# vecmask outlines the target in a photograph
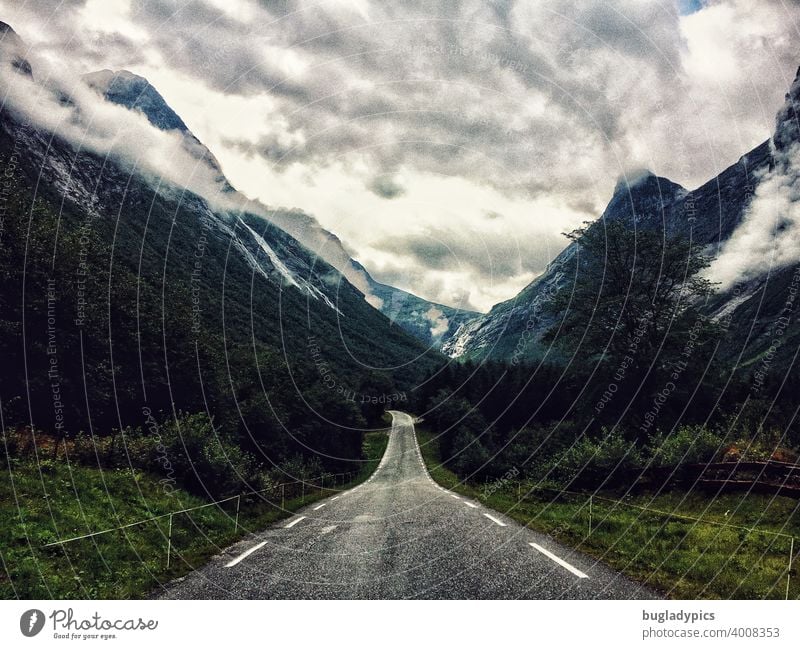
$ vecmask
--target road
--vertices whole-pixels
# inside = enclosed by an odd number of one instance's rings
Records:
[[[311,505],[295,515],[226,549],[204,567],[167,585],[155,596],[178,599],[402,599],[453,599],[658,598],[657,594],[593,559],[565,547],[476,502],[438,487],[426,472],[419,450],[411,416],[395,411],[386,454],[371,479],[353,489]]]

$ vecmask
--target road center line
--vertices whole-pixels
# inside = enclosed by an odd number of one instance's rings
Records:
[[[487,513],[484,513],[483,515],[494,522],[495,523],[499,526],[504,527],[506,526],[506,524],[494,517]]]
[[[324,503],[319,505],[313,509],[315,511],[320,509],[324,507],[328,503]]]
[[[335,496],[330,500],[335,500],[339,498],[340,496],[338,495],[336,496]]]
[[[267,541],[263,541],[243,553],[236,558],[225,565],[226,568],[232,567],[236,565],[251,554],[259,549],[265,545],[266,545]]]
[[[454,494],[450,494],[452,498],[459,499],[460,501],[460,497]]]
[[[285,530],[291,528],[295,525],[307,517],[301,516],[296,519],[285,526]]]
[[[568,563],[564,561],[552,553],[535,543],[529,543],[532,547],[549,558],[556,563],[560,565],[582,579],[588,578],[588,575],[587,575]]]
[[[466,502],[465,500],[464,504],[472,508],[478,508],[478,505],[472,504],[474,503]]]

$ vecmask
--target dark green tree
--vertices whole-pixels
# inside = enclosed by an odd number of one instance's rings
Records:
[[[558,318],[558,323],[544,336],[547,341],[556,343],[581,361],[581,370],[592,377],[586,396],[598,419],[625,417],[633,427],[641,424],[655,395],[666,390],[673,409],[686,401],[674,397],[679,394],[689,397],[710,359],[714,340],[720,335],[719,327],[702,314],[702,307],[713,291],[713,284],[701,274],[711,261],[696,244],[681,236],[667,236],[662,232],[635,228],[624,222],[603,220],[578,229],[566,235],[576,246],[569,278],[549,305]]]

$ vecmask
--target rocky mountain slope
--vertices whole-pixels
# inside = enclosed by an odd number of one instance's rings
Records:
[[[777,118],[774,136],[745,155],[719,175],[698,188],[690,191],[671,181],[648,172],[620,181],[596,227],[609,220],[624,220],[638,227],[659,231],[668,236],[682,235],[705,247],[708,254],[715,257],[722,255],[730,241],[749,219],[753,202],[766,178],[776,173],[783,174],[779,180],[790,193],[795,176],[793,158],[787,152],[796,153],[800,138],[795,108],[800,100],[800,79],[798,75]],[[558,360],[560,352],[542,343],[542,335],[560,321],[546,306],[558,288],[569,285],[574,276],[576,244],[572,243],[550,264],[545,272],[511,300],[496,305],[490,312],[463,323],[443,347],[443,352],[454,358],[486,358],[517,362],[536,362],[543,359]],[[706,312],[726,324],[729,334],[720,350],[723,355],[741,365],[755,365],[769,349],[776,320],[790,298],[796,281],[795,268],[798,260],[784,259],[773,264],[767,272],[743,274],[734,284],[722,283],[719,292],[706,306]],[[792,325],[782,343],[800,340],[800,328]],[[776,165],[786,156],[783,171],[776,171]],[[794,227],[791,218],[783,227]]]
[[[263,217],[256,206],[225,187],[212,158],[145,81],[125,74],[122,86],[105,75],[89,78],[92,86],[42,74],[10,28],[4,27],[0,73],[7,95],[0,113],[0,160],[6,173],[1,195],[3,262],[0,271],[0,348],[6,369],[0,375],[0,392],[7,422],[30,421],[45,430],[109,430],[142,425],[143,412],[209,412],[228,434],[238,429],[247,444],[264,443],[282,458],[312,452],[333,461],[360,453],[360,444],[351,434],[359,425],[359,391],[365,376],[393,368],[387,382],[399,392],[409,389],[443,360],[367,303],[364,293],[334,267],[294,237]],[[49,361],[57,358],[58,407],[54,408]]]
[[[268,209],[237,196],[245,208],[264,218],[292,236],[333,266],[356,287],[364,293],[368,302],[381,311],[395,324],[427,344],[438,348],[456,331],[459,325],[477,314],[429,302],[405,291],[375,281],[364,267],[350,257],[337,237],[321,228],[312,217],[300,211],[275,208]],[[215,157],[190,131],[183,121],[146,79],[124,70],[118,72],[104,70],[83,76],[86,83],[104,96],[108,101],[142,113],[156,127],[165,131],[177,131],[183,135],[185,149],[215,170],[223,191],[231,196],[235,191],[223,174]],[[287,268],[298,265],[291,255],[284,255],[284,247],[274,244],[267,255]],[[323,293],[322,288],[296,281],[296,276],[289,281],[304,288],[312,297],[320,297]],[[265,250],[266,240],[252,231],[257,244]],[[268,228],[271,234],[276,228]]]

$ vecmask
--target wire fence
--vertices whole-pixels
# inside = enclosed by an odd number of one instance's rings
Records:
[[[574,498],[582,503],[577,511],[586,513],[586,539],[590,540],[593,534],[597,532],[600,525],[608,521],[609,511],[597,515],[597,504],[601,503],[610,506],[606,509],[612,512],[617,508],[634,509],[650,516],[659,517],[667,522],[672,521],[680,521],[697,525],[706,525],[723,529],[733,530],[748,535],[752,534],[768,536],[785,540],[788,547],[785,575],[785,585],[784,598],[789,599],[793,566],[798,557],[795,553],[796,538],[789,533],[763,529],[752,526],[740,525],[651,508],[621,500],[595,494],[541,487],[528,488],[521,482],[516,482],[517,501],[522,502],[534,500],[540,503],[544,500],[544,492],[554,494],[555,498],[550,501],[565,497]],[[768,547],[772,548],[773,542]]]
[[[307,480],[299,480],[276,484],[261,490],[252,490],[193,507],[168,512],[122,525],[48,543],[41,547],[46,548],[60,546],[148,524],[157,524],[162,521],[167,521],[166,542],[166,567],[170,568],[173,551],[173,522],[175,517],[188,514],[213,507],[221,508],[225,504],[235,502],[235,511],[232,517],[234,533],[238,532],[240,525],[240,515],[243,499],[258,498],[259,502],[284,510],[287,502],[298,498],[302,501],[315,492],[322,496],[326,489],[333,490],[344,487],[357,478],[359,471],[353,471],[336,474],[324,474]]]

